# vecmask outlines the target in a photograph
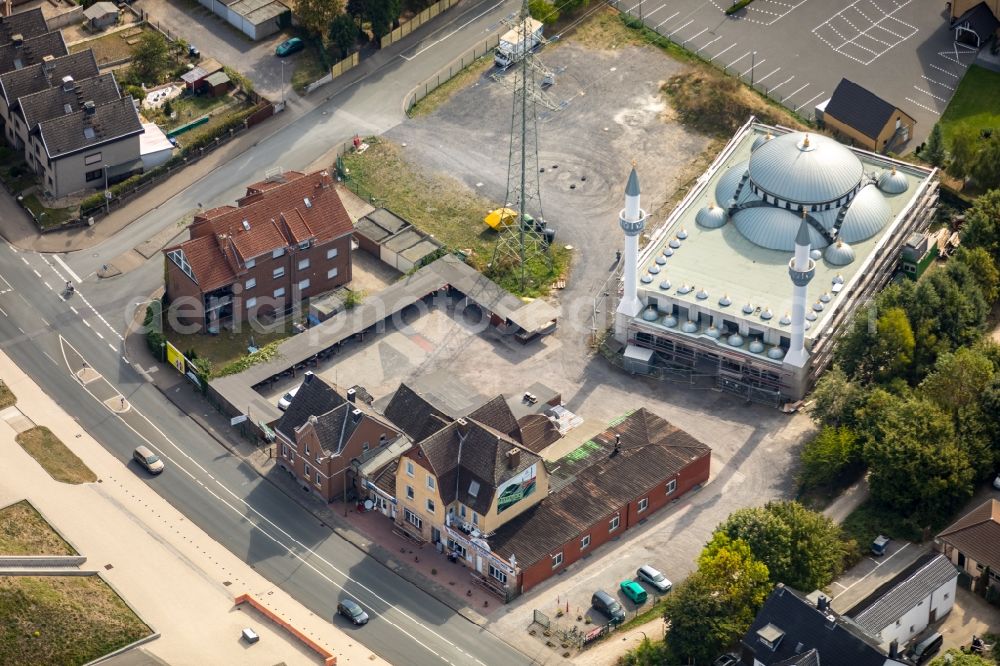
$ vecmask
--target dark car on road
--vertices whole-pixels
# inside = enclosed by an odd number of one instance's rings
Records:
[[[275,52],[278,57],[284,57],[295,53],[304,49],[305,45],[304,41],[297,37],[292,37],[278,45]]]
[[[354,625],[359,626],[366,624],[369,620],[368,614],[364,611],[360,605],[351,599],[346,598],[338,603],[337,610],[338,614],[350,620]]]

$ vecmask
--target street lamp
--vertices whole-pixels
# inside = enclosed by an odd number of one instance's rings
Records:
[[[754,73],[755,63],[756,51],[753,51],[752,54],[751,78],[750,84],[752,88],[754,84]]]
[[[281,59],[281,100],[282,106],[284,106],[285,100],[285,79],[284,75],[285,65],[285,61]]]
[[[110,193],[108,187],[108,165],[104,163],[103,167],[104,175],[104,196],[106,204],[106,216],[110,214]]]

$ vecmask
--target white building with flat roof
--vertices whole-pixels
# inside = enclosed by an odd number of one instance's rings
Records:
[[[626,289],[616,316],[615,337],[624,346],[627,367],[633,371],[711,376],[719,388],[776,405],[800,399],[829,363],[833,342],[858,307],[885,286],[897,267],[900,250],[909,235],[927,228],[937,205],[937,172],[843,145],[827,137],[758,124],[752,118],[736,134],[660,228],[653,231],[633,262],[626,256],[625,267],[636,266],[634,274],[623,277]],[[630,191],[625,200],[638,210],[638,187],[630,177]]]

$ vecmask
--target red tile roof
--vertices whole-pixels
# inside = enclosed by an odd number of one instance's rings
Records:
[[[190,227],[191,240],[166,250],[182,249],[203,292],[212,290],[235,280],[247,260],[309,240],[320,244],[352,232],[353,224],[333,184],[333,179],[327,171],[305,174],[286,171],[281,178],[254,183],[247,188],[248,195],[238,200],[239,207],[221,206],[198,213]]]

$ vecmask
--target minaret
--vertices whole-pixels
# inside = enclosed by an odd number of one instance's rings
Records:
[[[642,305],[637,296],[638,262],[638,238],[644,228],[647,215],[640,207],[640,188],[634,163],[626,186],[625,197],[625,208],[621,211],[619,221],[621,227],[625,234],[624,261],[623,271],[624,291],[617,309],[618,315],[629,318],[634,317],[642,310]]]
[[[791,334],[790,347],[784,358],[785,362],[802,368],[805,364],[808,358],[804,343],[807,285],[815,275],[815,261],[810,258],[810,237],[806,211],[803,209],[802,220],[795,239],[795,254],[789,265],[789,274],[794,285],[792,314],[791,321]]]

